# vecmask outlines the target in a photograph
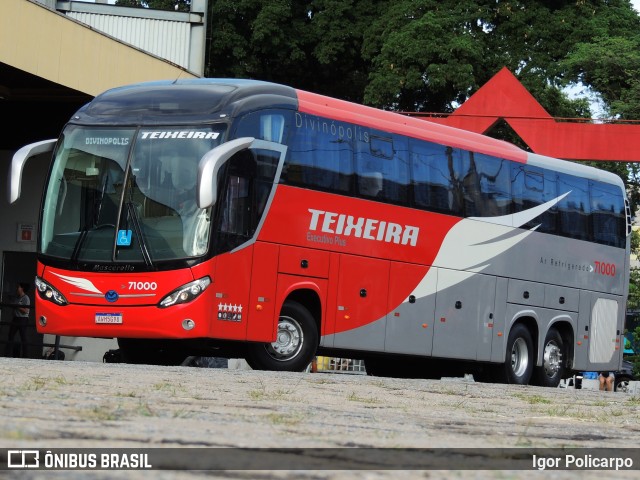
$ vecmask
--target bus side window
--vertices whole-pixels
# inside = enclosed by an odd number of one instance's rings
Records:
[[[362,196],[396,204],[406,205],[409,181],[409,171],[407,157],[408,150],[406,137],[398,136],[388,137],[373,133],[369,135],[368,142],[357,140],[356,157],[357,181],[358,193]]]
[[[278,152],[257,150],[256,153],[256,173],[254,181],[253,206],[252,210],[254,214],[251,228],[253,233],[257,227],[260,219],[263,213],[270,193],[273,187],[274,180],[279,160]]]
[[[614,185],[598,182],[590,181],[590,191],[592,223],[594,239],[597,243],[624,248],[625,244],[626,228],[626,223],[624,199],[622,195],[622,191]]]
[[[222,186],[220,190],[220,200],[217,204],[217,233],[214,238],[216,254],[223,253],[231,250],[249,239],[250,203],[250,179],[255,173],[255,165],[251,165],[250,152],[242,151],[233,156],[218,173],[218,184]]]
[[[486,217],[502,216],[511,213],[510,171],[509,164],[506,160],[482,154],[466,151],[463,155],[463,177],[465,216]]]
[[[259,111],[250,113],[241,118],[236,124],[235,130],[233,133],[233,138],[248,137],[253,137],[257,139],[283,144],[287,137],[287,127],[290,121],[288,121],[289,111],[271,110],[261,110]]]
[[[411,140],[410,146],[411,168],[413,191],[413,203],[416,207],[445,214],[458,215],[462,214],[460,177],[461,165],[460,150],[428,142],[416,140]]]
[[[225,182],[221,190],[221,196],[223,200],[218,207],[219,215],[217,242],[217,254],[233,249],[251,238],[254,234],[264,211],[269,194],[272,188],[279,159],[279,153],[265,150],[243,150],[232,157],[224,168],[220,170],[218,178],[226,178]]]
[[[558,187],[558,195],[569,192],[568,195],[558,202],[558,212],[559,234],[566,237],[584,240],[591,240],[590,215],[590,207],[588,181],[585,179],[561,173],[557,175]]]
[[[513,202],[513,212],[516,213],[530,209],[556,198],[556,188],[555,175],[538,167],[529,166],[513,162],[511,172],[511,186]],[[537,232],[556,234],[556,227],[557,209],[555,206],[521,226],[528,229],[535,228]]]
[[[290,146],[286,161],[282,179],[285,183],[310,188],[339,193],[352,193],[353,163],[353,142],[347,133],[354,131],[351,125],[316,118],[307,124],[303,123],[296,129],[291,137]]]

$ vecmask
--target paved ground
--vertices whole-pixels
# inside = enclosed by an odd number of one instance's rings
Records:
[[[467,448],[640,447],[640,397],[621,393],[481,384],[461,379],[427,380],[403,380],[334,373],[281,373],[183,367],[162,367],[0,358],[0,448],[73,448],[228,447],[317,448],[374,447]],[[217,472],[215,476],[229,478],[451,478],[539,478],[539,472],[469,471],[322,471],[268,471]],[[34,472],[14,478],[84,478],[89,474],[94,478],[193,478],[205,475],[201,472],[155,472],[61,472]],[[554,472],[555,478],[600,478],[597,473],[563,472]],[[637,472],[615,472],[617,478],[639,478]]]

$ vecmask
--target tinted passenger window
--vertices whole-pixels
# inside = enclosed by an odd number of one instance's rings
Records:
[[[216,254],[229,251],[250,239],[254,234],[263,214],[269,194],[272,188],[280,154],[272,151],[254,150],[244,150],[235,154],[221,170],[218,175],[218,182],[221,187],[220,200],[217,215]]]
[[[464,209],[466,217],[490,217],[506,215],[511,213],[510,175],[509,162],[498,158],[472,152],[463,155],[463,167]]]
[[[462,215],[461,155],[461,150],[428,142],[410,140],[410,154],[413,188],[413,202],[416,207],[447,214]]]
[[[529,166],[518,163],[512,163],[511,176],[513,203],[513,209],[514,213],[522,212],[538,206],[556,198],[556,187],[555,174],[549,172],[537,167]],[[557,208],[553,206],[528,222],[525,223],[520,227],[529,229],[536,228],[537,232],[550,233],[556,233],[556,228]],[[514,220],[519,223],[517,214]]]
[[[589,222],[590,204],[589,200],[588,181],[585,179],[564,174],[558,174],[557,177],[558,196],[568,192],[568,195],[558,202],[559,234],[567,237],[584,240],[589,240],[591,236]]]
[[[352,190],[353,166],[353,127],[341,122],[335,122],[315,117],[306,116],[296,113],[296,126],[293,130],[287,159],[285,163],[286,169],[283,175],[283,180],[288,183],[301,186],[342,193],[348,193]]]
[[[381,135],[371,134],[368,142],[357,140],[356,145],[357,190],[359,195],[368,198],[373,198],[383,201],[399,204],[406,204],[409,179],[409,170],[407,162],[407,139],[401,136],[387,137]]]
[[[625,244],[626,228],[625,205],[621,190],[617,187],[613,185],[596,182],[590,182],[591,200],[591,212],[594,240],[599,243],[624,248]]]
[[[251,113],[240,119],[233,134],[233,138],[248,137],[252,137],[277,143],[285,143],[288,135],[288,129],[291,122],[292,113],[288,111],[272,110],[262,110],[260,111]]]

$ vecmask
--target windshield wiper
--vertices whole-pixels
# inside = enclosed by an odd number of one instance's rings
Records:
[[[92,221],[91,229],[95,229],[99,227],[98,223],[100,218],[100,214],[102,210],[102,205],[105,195],[109,175],[108,171],[104,176],[100,193],[99,199],[96,203],[95,197],[92,203],[93,203]],[[77,262],[81,250],[90,229],[85,221],[82,229],[74,245],[70,260],[73,262]]]
[[[127,216],[127,220],[124,221],[127,226],[129,218],[135,232],[143,259],[147,267],[152,268],[154,265],[145,240],[144,238],[139,216],[134,202],[133,201],[133,190],[136,184],[136,177],[130,169],[129,170],[130,174],[124,186],[122,199],[124,208],[126,206]],[[117,259],[117,251],[118,247],[117,242],[117,231],[116,234],[116,240],[114,243],[113,258]],[[119,212],[117,221],[119,226],[121,221],[121,213]],[[128,194],[128,199],[126,200]],[[122,213],[124,209],[121,210]]]
[[[89,230],[85,224],[80,232],[80,234],[77,239],[74,246],[70,260],[71,262],[76,263],[83,244],[87,236]]]
[[[126,204],[129,216],[133,225],[136,235],[138,239],[138,243],[145,263],[148,267],[153,267],[153,262],[149,253],[148,248],[144,239],[142,230],[138,214],[135,205],[131,199],[125,203]]]
[[[94,227],[98,225],[100,218],[100,212],[101,214],[104,199],[107,185],[109,178],[109,173],[107,172],[104,176],[104,180],[102,186],[98,204],[97,210],[94,205],[94,222],[93,220]]]

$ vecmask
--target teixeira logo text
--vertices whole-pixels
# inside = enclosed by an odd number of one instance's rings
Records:
[[[308,210],[311,215],[309,226],[309,231],[316,231],[337,236],[361,238],[376,241],[403,245],[416,246],[420,231],[419,227],[401,224],[370,218],[360,217],[310,208]]]

